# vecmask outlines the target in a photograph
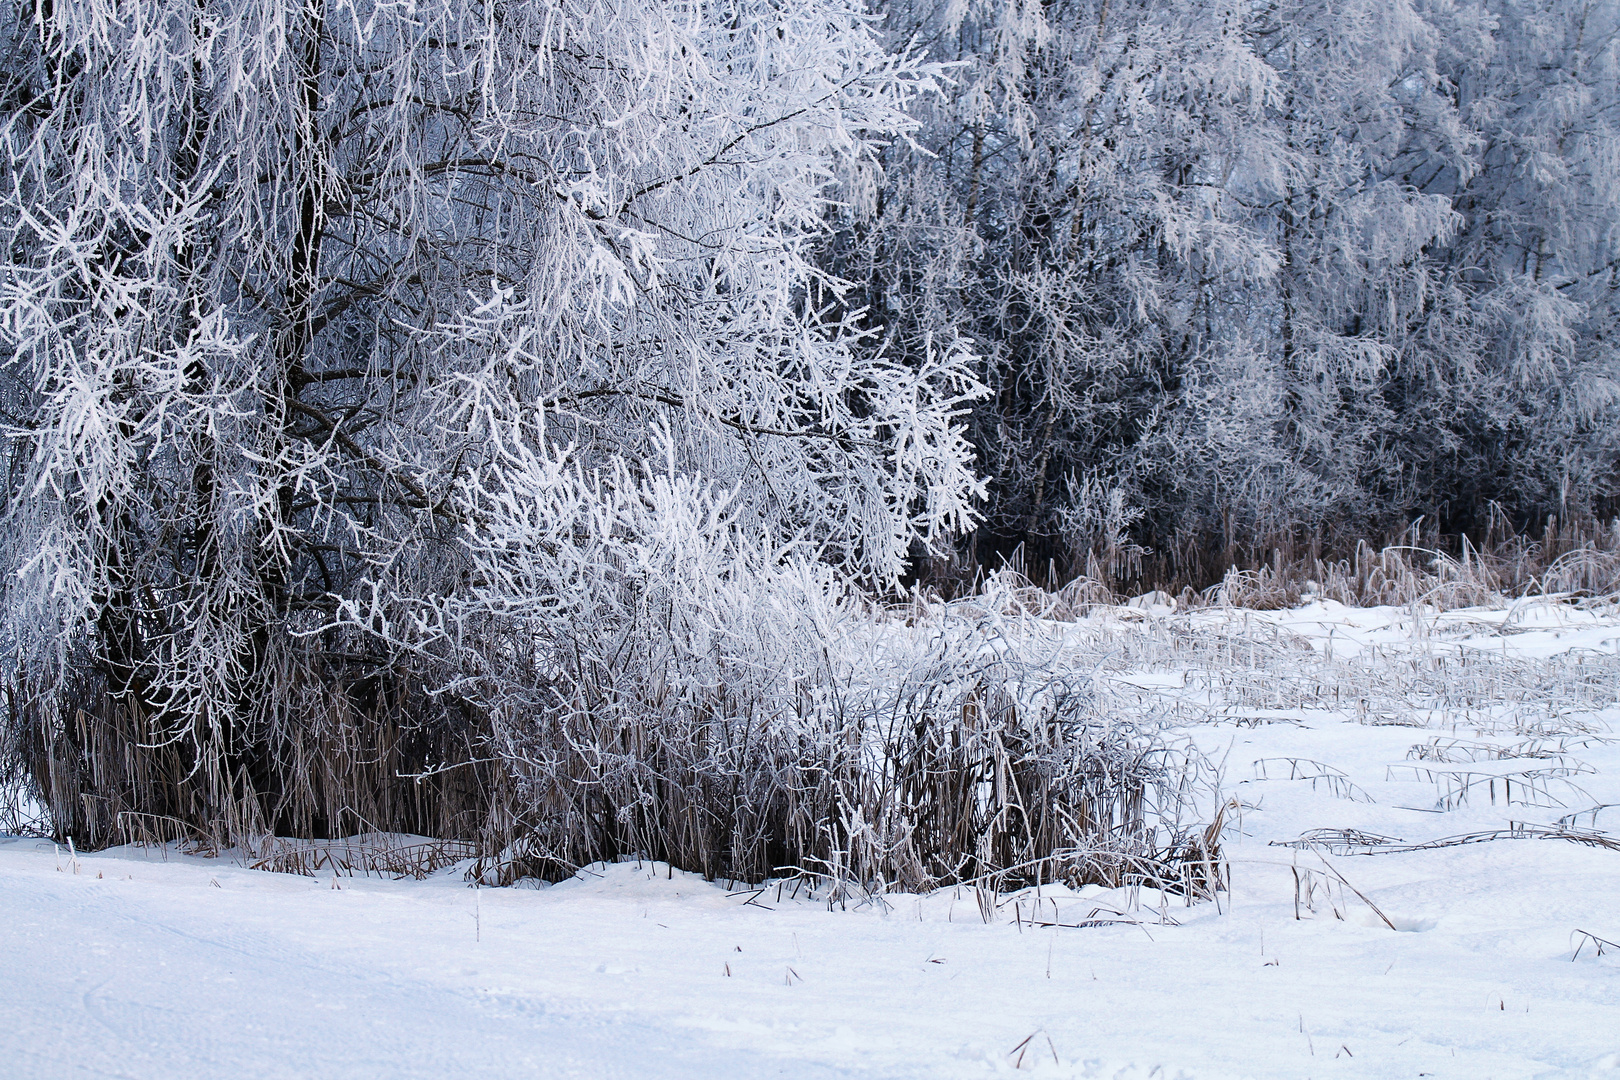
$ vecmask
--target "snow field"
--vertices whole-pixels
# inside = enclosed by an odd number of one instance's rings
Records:
[[[1221,764],[1232,891],[1197,907],[1147,891],[1046,887],[1000,896],[988,913],[972,887],[831,905],[800,883],[734,889],[648,862],[600,866],[548,888],[468,889],[457,866],[418,881],[276,875],[166,850],[117,849],[78,856],[33,838],[0,841],[1,1063],[4,1076],[671,1077],[1277,1077],[1620,1077],[1620,949],[1599,953],[1578,931],[1620,942],[1620,851],[1612,848],[1620,748],[1611,738],[1620,618],[1551,602],[1509,612],[1435,613],[1313,605],[1293,612],[1102,613],[1075,623],[1025,628],[1071,644],[1122,635],[1251,640],[1253,660],[1224,667],[1190,665],[1186,651],[1130,649],[1100,679]],[[1515,686],[1464,702],[1497,660],[1463,663],[1464,654],[1499,656]],[[1499,838],[1455,845],[1448,838],[1484,833]]]

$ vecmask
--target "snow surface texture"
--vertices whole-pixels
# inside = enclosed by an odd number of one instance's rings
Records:
[[[650,863],[602,866],[546,889],[468,889],[457,866],[418,881],[272,874],[169,850],[118,849],[86,856],[24,837],[0,840],[0,1074],[11,1078],[116,1077],[975,1077],[1019,1072],[1060,1077],[1620,1077],[1620,952],[1583,935],[1620,943],[1620,849],[1620,744],[1612,741],[1620,676],[1620,611],[1541,601],[1498,612],[1349,609],[1323,603],[1288,612],[1105,610],[1074,623],[1030,623],[1053,641],[1109,638],[1164,642],[1159,658],[1104,674],[1223,764],[1232,892],[1195,908],[1148,891],[1046,888],[1001,897],[989,918],[972,888],[831,909],[801,883],[732,889]]]

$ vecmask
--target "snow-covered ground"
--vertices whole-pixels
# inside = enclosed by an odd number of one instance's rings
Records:
[[[731,889],[650,863],[601,866],[552,888],[469,889],[455,867],[418,881],[276,875],[170,851],[123,849],[78,856],[32,838],[0,841],[0,1077],[40,1077],[977,1077],[1024,1071],[1055,1077],[1620,1077],[1620,947],[1600,955],[1593,937],[1620,943],[1620,805],[1620,620],[1614,609],[1528,602],[1508,611],[1431,612],[1315,605],[1289,612],[1105,612],[1084,621],[1035,627],[1055,640],[1118,640],[1128,661],[1106,672],[1115,694],[1164,719],[1221,765],[1232,889],[1216,906],[1138,892],[1042,888],[1002,898],[988,918],[971,888],[832,909],[800,888]]]

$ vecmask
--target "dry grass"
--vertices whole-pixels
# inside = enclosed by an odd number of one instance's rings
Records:
[[[1259,758],[1253,764],[1256,779],[1277,779],[1305,780],[1309,782],[1313,791],[1321,784],[1335,797],[1353,801],[1369,803],[1373,801],[1365,791],[1350,781],[1343,771],[1318,761],[1291,757]]]
[[[917,892],[968,882],[991,893],[1043,881],[1114,884],[1149,880],[1183,890],[1208,892],[1217,887],[1218,837],[1179,826],[1195,761],[1158,738],[1152,725],[1138,725],[1110,711],[1089,680],[965,651],[962,639],[942,638],[863,685],[846,682],[815,707],[788,715],[750,715],[722,706],[681,726],[623,722],[609,715],[576,716],[561,751],[550,758],[530,747],[521,758],[534,769],[518,783],[530,807],[550,807],[512,847],[477,868],[484,881],[501,884],[522,876],[559,877],[596,861],[636,854],[718,878],[757,882],[787,874],[832,885],[829,902],[840,903],[893,890]]]
[[[164,739],[90,679],[46,689],[19,678],[7,688],[8,742],[0,751],[11,814],[31,799],[46,809],[51,833],[89,848],[115,843],[182,843],[197,851],[240,850],[253,865],[302,873],[417,873],[475,856],[474,877],[491,885],[533,876],[556,880],[596,861],[642,856],[714,878],[757,882],[792,874],[821,883],[830,903],[964,883],[991,897],[1038,882],[1142,886],[1197,899],[1224,888],[1217,784],[1208,764],[1164,736],[1175,725],[1293,723],[1299,710],[1332,710],[1368,724],[1475,730],[1478,740],[1436,737],[1413,748],[1410,767],[1428,771],[1443,805],[1479,798],[1568,809],[1580,793],[1566,752],[1601,729],[1583,717],[1614,702],[1620,657],[1570,654],[1538,659],[1449,647],[1432,623],[1436,608],[1613,585],[1615,551],[1592,538],[1546,559],[1570,539],[1551,532],[1542,541],[1501,540],[1486,554],[1465,545],[1457,559],[1409,544],[1335,564],[1285,565],[1232,576],[1207,594],[1155,595],[1127,607],[1093,578],[1048,593],[1010,570],[985,581],[974,596],[948,603],[918,593],[860,649],[809,634],[789,647],[745,646],[709,663],[702,680],[650,682],[584,666],[501,714],[448,705],[405,670],[380,688],[374,671],[364,694],[309,660],[278,718],[251,733],[196,726],[194,738]],[[1237,605],[1273,606],[1310,595],[1403,605],[1411,612],[1410,647],[1335,658]],[[1353,800],[1366,796],[1340,772],[1313,762],[1279,760],[1261,764]],[[330,839],[385,832],[433,839],[370,854]],[[1141,692],[1112,676],[1126,671],[1175,676]],[[1507,776],[1468,766],[1515,757],[1536,763]],[[1080,619],[1085,630],[1054,644],[1051,625]],[[1590,607],[1614,602],[1590,595],[1566,601]],[[1472,632],[1510,632],[1483,620]]]
[[[471,752],[477,731],[447,729],[420,712],[421,697],[362,710],[341,686],[309,679],[284,717],[253,734],[199,725],[181,738],[159,729],[136,710],[111,699],[98,679],[88,673],[66,686],[37,687],[20,677],[5,688],[8,720],[0,764],[26,797],[43,808],[49,833],[91,849],[119,843],[181,844],[198,851],[254,850],[277,835],[316,839],[368,832],[410,833],[480,842],[489,806],[499,791],[499,776]],[[467,763],[423,776],[430,762]]]
[[[1620,944],[1603,938],[1584,930],[1576,929],[1572,935],[1574,946],[1571,961],[1577,960],[1583,951],[1591,946],[1597,957],[1602,957],[1608,952],[1620,953]]]
[[[1620,595],[1620,518],[1606,521],[1584,516],[1552,517],[1532,527],[1517,526],[1493,503],[1482,531],[1469,535],[1441,534],[1433,519],[1421,517],[1380,542],[1335,534],[1300,535],[1281,533],[1212,549],[1191,537],[1179,537],[1168,549],[1155,552],[1127,542],[1132,558],[1100,557],[1094,552],[1063,560],[1031,560],[1021,545],[1008,556],[997,555],[993,564],[973,562],[958,554],[925,566],[924,578],[955,598],[973,595],[998,576],[1013,578],[1052,597],[1068,593],[1062,602],[1047,601],[1052,617],[1062,618],[1064,606],[1080,615],[1089,607],[1161,590],[1185,606],[1212,603],[1262,610],[1296,606],[1313,598],[1332,599],[1350,606],[1429,604],[1445,608],[1499,605],[1523,596],[1567,593],[1586,598]]]
[[[1561,840],[1613,851],[1620,851],[1620,839],[1600,831],[1536,825],[1514,821],[1508,828],[1477,831],[1439,838],[1419,843],[1406,843],[1398,839],[1363,833],[1356,830],[1324,829],[1313,830],[1292,841],[1271,841],[1271,846],[1322,851],[1338,855],[1380,855],[1432,850],[1504,840],[1541,839]]]
[[[1091,677],[1018,652],[1010,636],[987,648],[996,630],[959,614],[935,612],[936,622],[836,652],[769,654],[722,662],[707,692],[675,694],[642,684],[616,685],[613,672],[585,669],[568,688],[506,717],[449,725],[431,698],[372,691],[369,710],[338,682],[309,679],[293,710],[250,736],[199,724],[183,738],[164,738],[91,680],[46,691],[19,681],[10,688],[7,768],[48,812],[52,834],[89,848],[121,843],[179,846],[196,853],[235,853],[250,867],[303,874],[420,874],[471,857],[475,880],[498,885],[533,876],[557,880],[595,862],[638,855],[715,878],[755,882],[794,873],[822,884],[829,903],[965,883],[992,895],[1033,883],[1146,885],[1192,897],[1210,896],[1223,886],[1218,830],[1196,824],[1196,797],[1209,786],[1203,762],[1161,737],[1158,717],[1135,717]],[[383,834],[413,834],[420,842],[382,843]]]
[[[252,869],[317,877],[327,874],[348,877],[354,876],[422,879],[448,866],[480,855],[479,845],[464,841],[401,836],[397,834],[366,834],[335,841],[315,841],[268,837],[243,860]]]
[[[1230,568],[1219,584],[1201,594],[1206,602],[1257,609],[1292,607],[1312,599],[1331,599],[1350,606],[1398,606],[1425,605],[1441,609],[1506,606],[1516,599],[1537,594],[1600,599],[1620,595],[1620,518],[1608,524],[1550,519],[1540,538],[1517,534],[1499,514],[1478,544],[1465,537],[1445,538],[1422,530],[1420,520],[1398,542],[1376,549],[1361,541],[1348,558],[1326,561],[1314,558],[1286,559],[1279,547],[1271,564],[1248,569]]]
[[[1185,608],[1215,605],[1238,609],[1271,610],[1294,607],[1313,600],[1333,600],[1352,607],[1424,605],[1443,610],[1471,607],[1504,607],[1522,597],[1560,595],[1593,603],[1613,603],[1620,594],[1620,517],[1610,522],[1549,518],[1539,537],[1516,531],[1501,512],[1494,512],[1482,537],[1443,536],[1419,520],[1383,546],[1359,540],[1338,559],[1303,553],[1292,537],[1261,545],[1265,558],[1211,572],[1202,565],[1178,568],[1161,559],[1144,563],[1146,576],[1114,577],[1093,559],[1073,578],[1059,578],[1054,564],[1039,573],[1026,568],[1021,549],[995,569],[981,567],[956,585],[954,594],[963,597],[987,594],[1045,618],[1071,621],[1104,606],[1126,604],[1131,598],[1159,594]],[[1216,583],[1200,589],[1194,586],[1218,577]]]

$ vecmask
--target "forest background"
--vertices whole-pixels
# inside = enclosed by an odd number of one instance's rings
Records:
[[[1420,516],[1438,533],[1487,543],[1507,526],[1541,533],[1548,520],[1605,522],[1614,514],[1617,191],[1615,6],[1600,4],[1512,3],[1103,3],[887,5],[889,32],[960,66],[946,95],[921,103],[922,132],[888,147],[873,212],[842,225],[828,265],[857,283],[871,320],[900,351],[955,327],[972,339],[989,396],[972,413],[971,435],[990,488],[983,521],[962,550],[968,564],[994,567],[1023,543],[1030,577],[1136,579],[1145,587],[1209,586],[1230,567],[1352,553],[1357,541],[1389,541]]]

